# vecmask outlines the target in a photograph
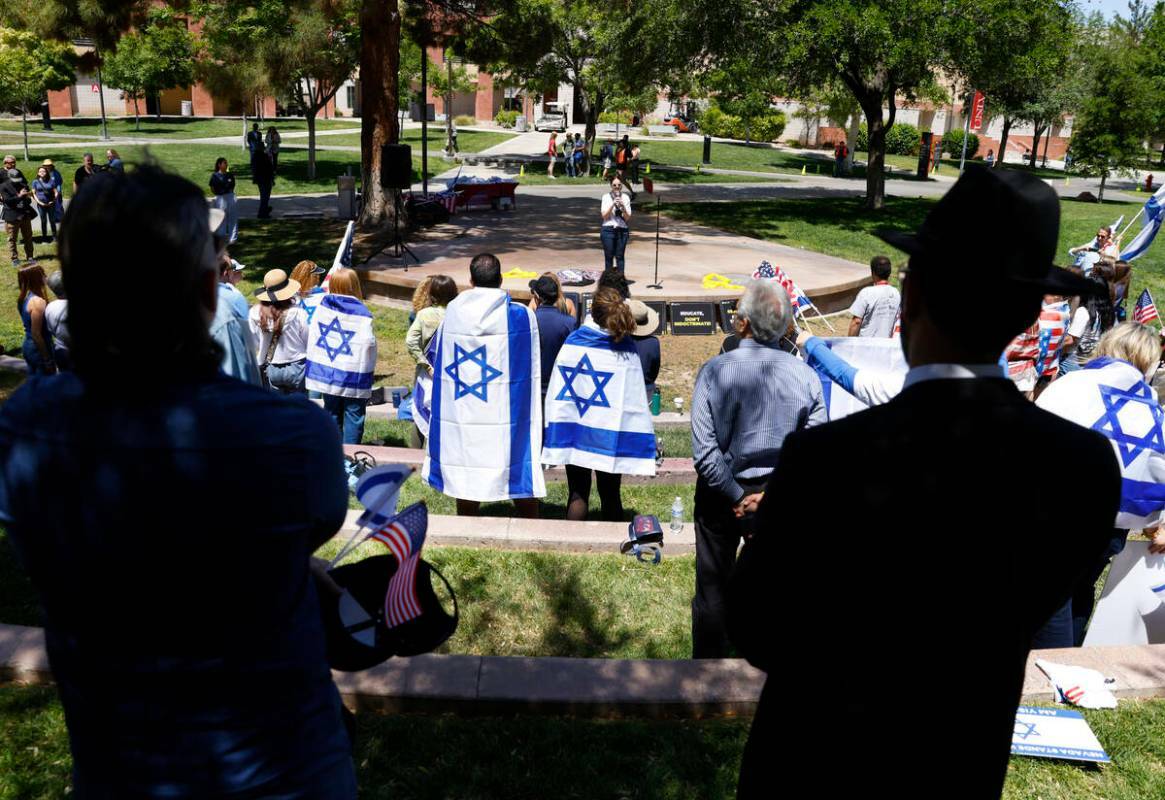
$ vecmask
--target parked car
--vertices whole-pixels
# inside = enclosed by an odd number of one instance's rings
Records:
[[[671,125],[680,133],[697,133],[699,129],[698,123],[694,119],[680,115],[664,116],[664,124]]]
[[[555,131],[564,132],[567,127],[567,122],[565,113],[551,111],[547,111],[535,119],[534,126],[534,131]]]

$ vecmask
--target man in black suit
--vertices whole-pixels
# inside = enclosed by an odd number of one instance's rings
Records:
[[[1042,294],[1088,294],[1089,284],[1051,265],[1058,238],[1059,200],[1043,182],[1018,172],[970,168],[930,213],[916,235],[886,234],[882,238],[911,255],[903,286],[902,345],[911,368],[901,394],[885,405],[788,437],[757,514],[755,536],[744,546],[729,598],[729,630],[741,654],[769,674],[742,763],[739,797],[773,797],[793,778],[786,767],[813,776],[821,797],[861,797],[878,786],[897,798],[934,797],[998,798],[1004,781],[1015,714],[1033,634],[1068,597],[1076,580],[1105,551],[1119,500],[1120,474],[1110,446],[1101,435],[1044,412],[1025,400],[996,364],[1007,342],[1039,315]],[[989,254],[965,245],[968,234],[989,224],[1006,240]],[[975,319],[967,319],[966,295],[976,284],[991,290]],[[865,468],[852,478],[836,470],[839,452],[858,457]],[[1061,465],[1074,464],[1072,486],[1085,487],[1065,504]],[[822,546],[808,561],[804,542],[814,532]]]

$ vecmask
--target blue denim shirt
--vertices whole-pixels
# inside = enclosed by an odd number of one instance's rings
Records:
[[[301,786],[350,758],[350,745],[342,723],[339,697],[326,662],[320,611],[309,569],[309,555],[341,526],[346,512],[347,489],[335,423],[305,399],[282,397],[216,373],[175,385],[142,385],[95,391],[74,373],[29,378],[0,410],[0,516],[42,600],[49,657],[66,715],[74,761],[75,791],[79,797],[218,797],[240,791]]]

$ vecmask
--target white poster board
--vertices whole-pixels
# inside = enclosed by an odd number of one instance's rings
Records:
[[[1165,644],[1165,556],[1148,554],[1149,543],[1144,541],[1129,541],[1122,552],[1114,558],[1100,599],[1091,620],[1083,646]]]
[[[825,339],[833,353],[858,370],[869,370],[882,373],[899,373],[904,375],[909,369],[898,338],[852,337],[831,337]],[[867,408],[865,404],[833,382],[818,369],[830,421],[836,420]]]
[[[1019,706],[1015,720],[1011,750],[1012,755],[1018,755],[1099,763],[1109,763],[1110,759],[1080,712],[1058,708]]]

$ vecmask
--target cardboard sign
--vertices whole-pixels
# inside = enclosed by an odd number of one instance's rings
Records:
[[[1079,711],[1047,707],[1019,706],[1014,725],[1011,753],[1017,755],[1099,763],[1109,763],[1110,759]]]
[[[1144,541],[1129,541],[1121,553],[1114,557],[1103,591],[1086,633],[1084,646],[1165,644],[1165,556],[1148,554],[1149,543]]]
[[[579,311],[579,320],[580,324],[587,317],[590,312],[590,307],[593,297],[593,293],[583,293],[581,305],[576,304],[576,307]]]
[[[716,333],[716,308],[714,303],[708,302],[682,302],[669,304],[670,318],[670,331],[672,335],[708,335]]]
[[[666,301],[644,301],[644,304],[653,310],[658,314],[659,321],[655,329],[651,335],[659,335],[665,330],[667,322],[667,305]]]
[[[725,300],[719,302],[719,315],[721,330],[727,334],[735,333],[734,321],[735,323],[737,302],[736,300]]]

